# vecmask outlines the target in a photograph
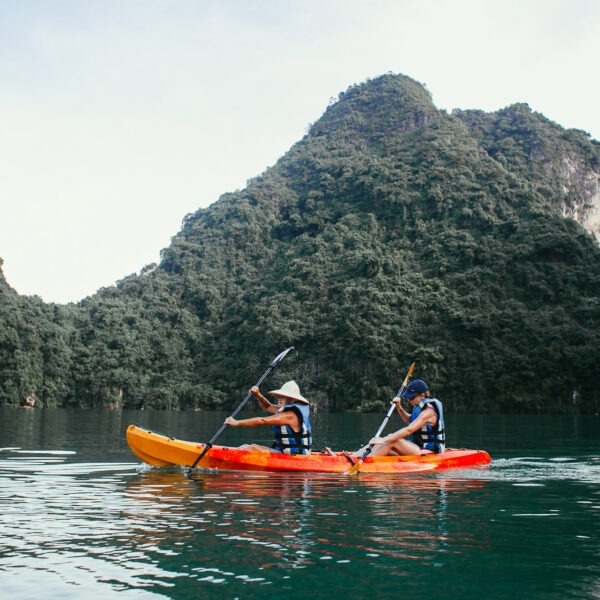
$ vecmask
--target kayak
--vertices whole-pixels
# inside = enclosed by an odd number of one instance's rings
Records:
[[[347,473],[356,460],[348,452],[313,452],[308,455],[290,455],[280,452],[260,451],[238,447],[213,445],[195,466],[200,469],[235,471],[339,473]],[[191,467],[204,448],[205,444],[181,440],[146,429],[136,425],[130,425],[126,432],[127,442],[133,454],[143,462],[156,467],[167,467],[172,466]],[[491,460],[489,454],[482,450],[451,449],[439,454],[427,454],[419,456],[399,456],[367,457],[360,467],[360,472],[389,474],[400,473],[411,473],[439,469],[467,467],[488,464]]]

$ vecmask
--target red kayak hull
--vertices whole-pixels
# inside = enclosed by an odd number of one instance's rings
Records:
[[[346,452],[336,452],[333,456],[322,452],[314,452],[309,455],[296,455],[292,456],[278,452],[258,451],[250,449],[213,445],[196,466],[201,469],[236,471],[340,473],[347,473],[352,466],[352,460]],[[469,467],[488,464],[491,460],[489,454],[482,450],[451,449],[439,454],[428,454],[421,456],[401,456],[367,457],[360,467],[361,473],[411,473],[439,469]],[[142,461],[152,466],[161,467],[174,466],[191,467],[204,448],[204,444],[177,439],[144,429],[135,425],[130,425],[126,431],[128,445],[133,453]]]

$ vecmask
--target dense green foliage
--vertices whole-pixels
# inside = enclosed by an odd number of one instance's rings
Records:
[[[586,193],[586,174],[599,172],[600,146],[581,131],[567,131],[521,104],[490,114],[472,110],[450,114],[436,110],[426,89],[407,77],[388,75],[348,89],[279,162],[238,192],[225,195],[208,208],[187,216],[160,261],[73,306],[44,305],[39,299],[19,297],[0,278],[0,403],[14,404],[33,390],[45,405],[70,406],[122,405],[167,408],[231,408],[281,350],[293,344],[298,352],[286,358],[265,388],[293,377],[322,410],[382,410],[397,389],[411,360],[451,411],[597,411],[600,405],[599,248],[593,238],[563,212]]]

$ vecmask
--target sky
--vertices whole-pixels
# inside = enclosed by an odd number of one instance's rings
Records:
[[[600,140],[600,80],[596,71],[600,54],[600,2],[593,0],[88,0],[0,0],[0,256],[7,281],[19,294],[40,296],[45,302],[74,303],[160,259],[160,250],[168,247],[186,215],[215,202],[222,194],[245,188],[246,182],[277,162],[323,113],[331,100],[352,85],[388,72],[405,74],[427,86],[438,109],[480,109],[490,112],[521,101],[564,127],[581,129]]]

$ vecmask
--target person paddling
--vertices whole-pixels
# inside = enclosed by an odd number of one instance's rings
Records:
[[[280,389],[267,392],[277,400],[277,405],[273,404],[261,394],[258,386],[253,386],[250,391],[257,399],[262,409],[272,415],[267,417],[256,417],[240,420],[230,417],[225,420],[225,425],[248,427],[268,425],[272,427],[274,435],[274,441],[271,448],[255,444],[245,445],[241,447],[253,450],[283,452],[287,454],[310,454],[312,442],[309,401],[301,395],[299,387],[294,380],[286,382]]]
[[[445,451],[445,433],[442,403],[437,399],[431,397],[426,383],[420,379],[414,379],[402,394],[402,398],[408,400],[412,408],[412,413],[407,412],[401,405],[401,398],[396,397],[391,402],[395,404],[401,417],[407,426],[384,437],[375,437],[370,442],[373,446],[370,456],[401,455],[416,455],[432,453],[439,453]],[[360,450],[355,455],[360,456]]]

